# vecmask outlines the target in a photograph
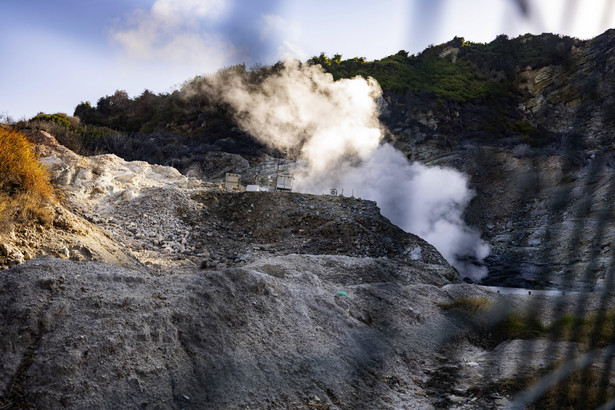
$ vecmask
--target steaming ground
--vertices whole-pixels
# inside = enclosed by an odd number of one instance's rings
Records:
[[[357,196],[376,201],[384,215],[392,222],[406,231],[416,234],[436,247],[449,262],[465,276],[478,280],[487,275],[487,268],[476,264],[488,256],[489,246],[481,239],[479,231],[466,225],[463,219],[463,211],[474,195],[473,191],[468,189],[468,178],[463,174],[450,168],[438,167],[427,167],[417,162],[410,163],[401,152],[390,145],[384,144],[373,151],[369,157],[358,164],[346,168],[337,175],[322,182],[300,181],[299,190],[312,193],[323,192],[327,186],[334,186],[347,193],[353,192]]]
[[[452,169],[440,167],[427,167],[419,163],[410,163],[403,154],[391,146],[382,142],[383,135],[377,102],[383,91],[375,80],[358,77],[336,81],[319,66],[303,65],[296,61],[286,61],[278,75],[268,77],[258,85],[246,82],[245,78],[231,72],[222,73],[223,78],[211,78],[207,84],[211,95],[217,95],[232,107],[241,127],[264,143],[279,150],[298,154],[303,166],[297,170],[295,188],[300,192],[321,194],[333,188],[365,198],[377,201],[384,215],[404,230],[417,234],[433,244],[462,275],[478,280],[487,275],[487,269],[480,264],[489,253],[488,245],[480,238],[480,233],[463,222],[462,214],[473,195],[466,176]]]

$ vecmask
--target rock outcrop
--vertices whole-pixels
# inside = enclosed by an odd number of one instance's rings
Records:
[[[51,225],[24,224],[0,234],[0,408],[468,408],[504,408],[514,402],[522,407],[549,381],[565,392],[583,389],[585,397],[609,399],[615,385],[611,320],[615,302],[612,290],[612,244],[615,239],[612,138],[615,31],[609,31],[591,41],[570,40],[560,65],[528,65],[508,72],[493,70],[489,78],[508,78],[514,88],[495,105],[475,100],[463,103],[410,92],[404,95],[386,91],[378,102],[389,141],[409,157],[434,165],[448,165],[469,174],[476,196],[466,210],[465,220],[480,229],[491,248],[485,285],[525,286],[522,290],[462,284],[457,273],[429,243],[390,224],[373,202],[341,197],[259,192],[225,193],[217,188],[226,171],[241,172],[247,180],[292,164],[262,155],[259,159],[218,152],[182,159],[184,176],[174,168],[106,155],[82,157],[59,145],[49,133],[32,134],[38,154],[64,198],[52,211]],[[465,56],[452,42],[438,55],[457,65]],[[513,41],[559,41],[553,34]],[[516,395],[531,383],[527,396]]]
[[[0,276],[0,381],[0,404],[11,407],[72,408],[235,408],[239,407],[298,408],[429,408],[454,403],[462,408],[481,406],[503,407],[512,395],[493,384],[500,379],[503,386],[518,374],[529,374],[567,356],[564,344],[533,364],[523,360],[523,373],[507,351],[522,348],[502,344],[496,355],[465,341],[470,328],[457,315],[449,315],[438,306],[463,297],[488,297],[497,306],[525,306],[529,303],[554,303],[540,296],[505,296],[489,290],[462,284],[444,286],[425,269],[401,271],[386,258],[369,259],[340,256],[291,255],[266,258],[238,268],[158,275],[106,265],[61,260],[48,257],[34,259]],[[448,373],[455,384],[434,382]],[[490,395],[479,393],[491,383]]]
[[[224,193],[213,185],[185,177],[170,168],[127,162],[113,156],[83,158],[55,144],[48,134],[40,136],[45,142],[37,147],[66,200],[56,211],[65,218],[32,237],[38,249],[60,248],[56,251],[31,254],[20,238],[30,235],[17,230],[0,248],[0,256],[17,260],[0,277],[0,407],[83,408],[443,408],[504,408],[519,390],[506,387],[532,377],[587,350],[586,344],[564,341],[536,342],[548,355],[520,363],[514,353],[522,349],[532,350],[531,341],[500,340],[494,330],[509,314],[530,314],[547,324],[565,315],[613,309],[610,293],[564,295],[535,292],[529,295],[461,283],[457,273],[430,244],[395,227],[379,213],[375,203],[351,198],[263,192]],[[591,364],[605,374],[603,389],[612,388],[608,350],[600,350]],[[557,180],[561,176],[557,159],[543,165],[542,172]],[[483,305],[478,316],[452,307],[469,303]]]
[[[427,95],[385,93],[386,110],[380,116],[391,131],[389,139],[409,157],[430,164],[450,166],[470,174],[470,187],[478,193],[465,212],[468,224],[478,227],[489,242],[491,253],[486,262],[490,274],[482,283],[540,288],[590,289],[602,283],[611,263],[611,251],[615,230],[615,219],[612,211],[614,163],[613,148],[613,102],[615,75],[613,68],[615,31],[610,30],[589,41],[571,40],[569,50],[552,35],[523,36],[505,43],[508,48],[519,42],[551,42],[564,53],[557,63],[515,67],[517,57],[511,57],[512,70],[507,73],[511,88],[506,99],[494,104],[483,101],[458,102],[433,100]],[[505,75],[494,67],[493,74]]]
[[[54,137],[43,131],[30,136],[36,144],[36,151],[40,161],[48,169],[52,181],[62,195],[62,203],[49,208],[54,220],[49,226],[27,224],[13,227],[9,232],[0,234],[0,242],[3,247],[0,253],[0,267],[8,267],[40,255],[49,255],[65,259],[97,261],[132,268],[145,268],[120,238],[114,237],[102,222],[113,223],[114,204],[119,203],[127,204],[129,200],[139,195],[142,190],[149,191],[171,187],[177,191],[184,189],[189,190],[203,185],[200,181],[182,176],[175,168],[147,164],[143,162],[127,162],[113,155],[82,157],[57,143]]]

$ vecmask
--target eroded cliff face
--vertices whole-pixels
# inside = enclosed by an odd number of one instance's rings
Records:
[[[276,163],[271,157],[258,161],[217,153],[181,174],[174,168],[124,160],[114,155],[82,157],[57,144],[50,135],[36,134],[37,150],[66,199],[54,211],[54,223],[49,227],[19,226],[1,236],[0,263],[5,268],[0,275],[0,408],[24,407],[265,408],[504,408],[527,384],[568,361],[599,385],[580,386],[609,400],[613,387],[612,350],[597,339],[612,340],[612,330],[598,321],[585,340],[543,330],[565,318],[608,317],[614,307],[610,274],[615,227],[612,206],[614,194],[610,130],[612,95],[613,32],[593,40],[575,43],[568,65],[521,69],[514,81],[518,91],[506,105],[516,123],[510,133],[490,141],[484,118],[498,108],[423,99],[411,94],[402,97],[386,94],[380,103],[382,117],[390,132],[387,138],[412,158],[434,165],[448,165],[469,174],[476,194],[464,217],[491,244],[486,284],[526,286],[522,292],[460,283],[458,274],[430,244],[389,224],[373,202],[349,198],[265,192],[224,193],[216,186],[225,171],[254,176]],[[510,317],[543,326],[542,333],[508,335],[501,326]],[[534,288],[559,288],[566,292],[540,292]],[[573,382],[566,381],[559,389],[566,392]]]
[[[432,101],[428,95],[408,94],[404,97],[386,93],[383,103],[382,119],[392,133],[387,137],[410,158],[430,164],[450,166],[471,175],[470,184],[477,194],[465,212],[468,223],[479,228],[490,245],[491,253],[486,262],[490,274],[482,283],[539,288],[551,287],[573,289],[599,287],[608,273],[612,257],[612,246],[615,224],[612,206],[614,165],[613,148],[613,118],[615,98],[615,32],[611,30],[592,40],[575,42],[563,64],[520,68],[511,81],[514,86],[508,99],[460,104],[446,100]]]
[[[566,136],[576,135],[587,150],[610,150],[614,146],[610,134],[614,125],[613,121],[615,66],[615,31],[609,30],[604,34],[573,48],[568,62],[564,65],[550,66],[535,70],[526,69],[517,76],[516,83],[518,89],[522,94],[519,109],[528,121],[557,135]]]
[[[529,59],[527,66],[522,66],[522,58],[513,54],[526,42],[557,42],[546,49],[553,51],[565,45],[564,39],[559,45],[553,35],[527,36],[505,41],[513,55],[501,57],[510,59],[507,69],[492,66],[494,62],[482,62],[480,57],[471,57],[470,61],[478,65],[477,73],[493,80],[500,78],[506,92],[463,102],[439,97],[429,93],[408,92],[404,94],[385,92],[381,107],[381,119],[391,132],[390,138],[415,158],[427,160],[436,152],[445,152],[467,143],[510,148],[523,144],[530,146],[534,155],[555,154],[581,157],[596,150],[607,151],[613,147],[611,136],[614,125],[615,30],[610,30],[595,38],[587,41],[573,40],[562,53],[562,57],[547,64],[530,65],[535,62]],[[439,58],[451,58],[443,53]]]
[[[510,340],[499,333],[501,321],[512,314],[527,315],[549,324],[564,315],[610,310],[615,300],[606,293],[507,294],[504,290],[460,283],[458,273],[425,241],[394,226],[380,214],[375,203],[352,198],[264,192],[225,193],[212,184],[182,176],[176,170],[109,156],[83,158],[57,145],[49,135],[39,135],[38,149],[65,198],[57,213],[71,216],[66,224],[49,227],[25,245],[18,230],[4,242],[16,250],[35,249],[38,257],[12,267],[0,274],[0,407],[83,408],[153,407],[158,408],[443,408],[504,408],[523,387],[519,384],[587,351],[586,344],[561,340]],[[610,390],[614,378],[607,350],[598,350],[591,367],[605,377],[599,388]],[[535,167],[554,181],[561,178],[561,166],[556,157]],[[74,252],[57,255],[47,250],[60,245],[70,248],[77,241],[87,241],[88,258]],[[527,166],[526,159],[511,160],[506,152],[485,155],[515,169]],[[496,220],[517,206],[501,199],[502,208],[489,211]],[[502,189],[512,184],[502,179]]]
[[[490,244],[491,253],[486,261],[490,273],[483,283],[534,288],[554,288],[571,290],[592,289],[602,286],[612,263],[612,244],[615,233],[615,222],[613,212],[613,180],[614,170],[600,154],[580,166],[573,165],[564,157],[557,155],[538,157],[517,157],[509,149],[483,148],[463,150],[460,155],[468,165],[463,167],[470,175],[476,195],[466,211],[466,218],[470,224],[480,227],[484,237]]]
[[[615,170],[610,164],[609,153],[596,152],[590,154],[578,164],[565,155],[521,155],[510,149],[469,144],[443,153],[434,150],[429,163],[453,167],[470,175],[470,186],[476,194],[464,213],[468,224],[479,228],[482,238],[490,244],[490,255],[485,261],[490,274],[482,280],[483,284],[524,287],[536,289],[554,288],[571,290],[592,289],[602,286],[608,276],[613,257],[612,248],[615,232],[615,218],[613,207]]]

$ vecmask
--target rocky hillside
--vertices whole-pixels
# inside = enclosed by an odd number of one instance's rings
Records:
[[[413,160],[456,168],[471,175],[470,186],[477,194],[466,212],[466,221],[480,230],[493,251],[486,261],[490,274],[484,283],[533,287],[574,287],[579,279],[590,289],[604,279],[614,230],[610,208],[612,171],[613,91],[613,64],[615,31],[610,30],[592,40],[583,41],[551,34],[527,35],[512,39],[502,36],[485,45],[457,38],[412,56],[403,51],[377,61],[322,56],[311,59],[307,64],[320,64],[337,79],[359,75],[376,77],[385,91],[379,102],[381,122],[386,126],[385,139]],[[101,98],[96,105],[83,103],[74,113],[80,118],[41,115],[20,127],[52,129],[64,144],[88,153],[106,151],[126,159],[175,166],[185,175],[218,180],[227,172],[241,173],[250,182],[270,159],[266,154],[282,155],[266,147],[238,127],[230,108],[202,87],[209,79],[197,77],[172,94],[157,95],[147,92],[134,99],[121,92]],[[219,75],[238,74],[254,85],[279,72],[282,64],[247,71],[245,66],[229,67]],[[601,226],[604,230],[597,234],[593,226]]]
[[[342,256],[300,255],[273,256],[243,266],[181,273],[171,268],[159,275],[100,264],[39,257],[4,273],[0,278],[1,333],[0,402],[5,408],[85,408],[301,408],[504,408],[523,385],[523,381],[549,370],[557,362],[581,355],[587,348],[584,344],[543,340],[513,340],[486,347],[487,333],[478,333],[455,311],[448,312],[442,307],[475,297],[493,307],[492,314],[503,306],[550,312],[563,299],[543,296],[505,296],[469,285],[436,286],[425,282],[443,283],[424,268],[418,276],[411,267],[403,272],[385,258],[377,259]],[[592,379],[603,374],[613,381],[608,365],[608,350],[593,359]],[[610,381],[596,390],[613,389]]]
[[[81,157],[57,144],[51,136],[39,133],[37,149],[66,198],[56,213],[66,216],[66,224],[56,223],[24,241],[20,229],[1,238],[4,246],[36,257],[24,263],[8,258],[12,268],[0,274],[0,407],[5,408],[306,408],[504,408],[513,400],[519,405],[539,399],[537,406],[550,406],[560,388],[583,389],[585,385],[563,373],[544,398],[516,395],[532,380],[550,371],[554,365],[593,350],[587,375],[598,382],[586,396],[593,404],[609,400],[615,379],[605,342],[612,334],[592,338],[592,318],[570,338],[561,315],[581,318],[588,312],[611,312],[614,299],[607,293],[521,293],[466,284],[430,244],[389,224],[373,202],[349,198],[266,192],[225,193],[214,184],[182,176],[176,169],[123,160],[112,155]],[[585,366],[574,361],[573,368],[579,371]],[[55,253],[51,245],[69,250]]]
[[[610,151],[612,142],[609,136],[613,126],[613,61],[615,41],[615,31],[610,30],[591,40],[583,41],[547,34],[536,36],[528,35],[513,39],[499,38],[486,46],[454,41],[424,51],[449,60],[450,64],[473,63],[483,82],[500,84],[507,92],[493,93],[465,101],[436,94],[417,94],[413,89],[402,94],[390,92],[385,94],[386,108],[383,112],[383,119],[401,144],[407,143],[418,159],[423,157],[421,146],[435,146],[440,150],[449,149],[472,142],[484,145],[517,148],[517,153],[527,155],[562,155],[577,165],[596,151]],[[455,63],[451,56],[458,56]]]
[[[238,128],[229,107],[209,94],[188,93],[208,79],[197,77],[183,89],[167,95],[144,94],[132,99],[122,92],[79,106],[75,117],[45,114],[14,126],[27,129],[63,200],[49,209],[52,221],[45,226],[25,220],[0,233],[0,408],[446,408],[571,408],[595,408],[614,399],[615,379],[612,363],[614,334],[612,249],[615,238],[612,135],[614,31],[609,31],[592,40],[582,41],[548,34],[476,44],[457,38],[412,57],[404,52],[376,61],[320,57],[312,59],[338,79],[360,74],[377,78],[385,90],[378,102],[385,139],[412,160],[463,170],[476,194],[463,215],[491,246],[486,263],[489,273],[481,285],[465,283],[431,244],[390,224],[374,202],[349,197],[292,193],[224,192],[220,181],[226,172],[240,172],[244,183],[293,167],[294,158],[276,159],[282,154],[257,142],[250,134]],[[257,84],[281,69],[276,65],[248,71],[242,66],[228,68]]]
[[[391,132],[388,137],[402,144],[409,144],[417,158],[422,157],[414,145],[433,145],[443,150],[471,141],[510,148],[525,143],[538,152],[545,150],[570,151],[608,147],[605,129],[613,126],[612,115],[610,58],[615,37],[615,31],[608,31],[594,39],[586,41],[551,34],[527,35],[512,39],[502,36],[487,44],[470,42],[460,38],[427,49],[417,55],[409,55],[406,51],[378,60],[328,58],[324,55],[310,59],[306,64],[319,64],[337,79],[359,76],[376,78],[384,91],[381,119]],[[166,165],[174,165],[182,170],[209,152],[221,151],[256,156],[270,151],[238,126],[232,111],[214,92],[203,87],[211,78],[197,76],[172,93],[156,95],[146,90],[142,95],[132,98],[120,89],[112,95],[101,97],[96,104],[85,102],[76,107],[73,119],[65,114],[51,115],[42,114],[18,125],[23,127],[54,128],[62,143],[83,153],[107,151],[130,160],[138,159]],[[242,65],[222,69],[218,76],[239,75],[247,82],[255,86],[278,74],[285,66],[281,63],[249,70]]]
[[[549,35],[525,36],[511,40],[500,39],[484,47],[493,47],[496,42],[518,52],[511,54],[512,62],[522,49],[514,48],[538,43],[554,44],[555,49],[567,50],[558,61],[524,66],[517,64],[507,73],[500,71],[498,77],[510,82],[510,90],[505,100],[476,101],[464,103],[418,97],[411,92],[402,95],[390,93],[385,96],[386,108],[383,112],[383,120],[392,131],[391,141],[410,157],[427,163],[450,166],[471,174],[471,186],[478,193],[466,212],[466,219],[472,225],[480,227],[492,250],[487,262],[490,274],[483,283],[518,285],[529,287],[592,288],[604,280],[610,265],[612,240],[615,229],[611,204],[613,187],[612,128],[613,73],[611,67],[614,56],[615,32],[608,31],[593,40],[572,42]],[[450,43],[436,48],[442,54],[471,57],[464,45]]]
[[[409,263],[425,265],[439,271],[443,280],[453,280],[458,276],[434,248],[423,240],[396,227],[381,215],[375,203],[352,198],[282,193],[243,192],[230,194],[223,191],[221,185],[181,175],[176,169],[142,162],[128,162],[114,155],[83,157],[58,144],[54,137],[44,132],[32,135],[40,161],[47,166],[52,182],[62,191],[67,208],[57,208],[58,215],[50,229],[37,228],[40,240],[26,228],[17,227],[4,239],[3,248],[12,250],[4,254],[4,268],[41,255],[81,260],[85,253],[88,259],[134,268],[139,260],[147,264],[184,265],[192,269],[196,267],[225,267],[229,264],[244,264],[269,254],[327,254],[377,258],[386,257],[402,265]],[[112,258],[102,245],[85,243],[92,238],[103,243],[114,241],[124,249],[111,251],[125,258]],[[59,250],[48,247],[50,242],[54,242]],[[53,235],[53,241],[44,235]],[[30,255],[27,259],[18,255]]]

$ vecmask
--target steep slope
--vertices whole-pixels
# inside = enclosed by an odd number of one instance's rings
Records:
[[[95,263],[42,256],[13,267],[0,275],[0,407],[5,408],[225,408],[248,407],[271,408],[504,408],[524,386],[521,382],[544,373],[561,362],[574,359],[592,347],[597,349],[589,362],[593,373],[602,377],[597,389],[609,400],[615,378],[610,364],[610,351],[601,344],[571,341],[562,336],[539,340],[512,340],[501,331],[500,322],[522,314],[549,325],[562,317],[609,311],[615,304],[609,293],[506,294],[501,290],[460,283],[457,272],[428,243],[395,227],[380,215],[375,203],[351,198],[265,192],[226,193],[209,184],[186,178],[171,168],[131,162],[110,155],[83,158],[56,144],[49,135],[38,135],[40,155],[63,190],[75,221],[92,228],[80,235],[97,242],[102,236],[136,264],[128,270],[119,259],[99,257]],[[463,306],[478,306],[476,311],[465,311]],[[58,238],[42,236],[38,243]]]
[[[429,52],[444,54],[441,59],[457,55],[459,60],[473,61],[483,73],[493,64],[492,57],[500,55],[510,70],[492,66],[494,77],[510,84],[510,92],[502,97],[462,102],[409,92],[385,94],[382,118],[392,132],[389,139],[409,157],[429,164],[451,166],[471,175],[470,185],[478,193],[466,211],[466,219],[471,225],[479,227],[484,236],[490,242],[491,254],[486,262],[490,272],[484,283],[537,288],[554,287],[573,289],[592,288],[605,280],[612,258],[611,245],[615,226],[612,212],[613,172],[612,127],[613,74],[611,61],[614,57],[615,32],[610,30],[590,41],[572,41],[552,35],[526,36],[511,40],[499,39],[487,45],[464,45],[454,41]],[[562,52],[524,59],[524,55],[533,55],[549,42]],[[489,50],[501,53],[485,55]]]
[[[337,258],[310,257],[306,262],[291,256],[241,268],[222,271],[203,271],[190,275],[168,273],[160,278],[102,265],[88,265],[49,259],[37,259],[2,276],[1,306],[8,307],[9,315],[2,315],[2,366],[0,388],[4,393],[2,404],[30,403],[40,407],[105,407],[212,408],[244,406],[298,407],[329,406],[355,407],[361,403],[383,408],[409,401],[428,405],[427,398],[415,395],[421,389],[410,380],[422,375],[417,365],[442,335],[434,333],[416,338],[414,327],[438,309],[430,302],[447,297],[438,288],[420,285],[421,293],[417,298],[413,275],[387,277],[385,260],[358,264],[364,284],[355,276],[343,281],[335,273],[353,263]]]
[[[58,144],[51,135],[43,132],[33,135],[40,161],[46,165],[52,180],[63,193],[65,203],[72,211],[59,207],[58,212],[77,214],[85,218],[78,223],[84,226],[98,225],[107,231],[106,236],[112,238],[135,258],[152,267],[161,268],[165,265],[183,266],[190,271],[203,265],[213,267],[236,263],[243,264],[265,255],[297,253],[379,257],[388,257],[402,264],[423,264],[441,272],[441,277],[456,281],[457,275],[432,246],[414,235],[402,231],[381,215],[375,203],[351,198],[283,193],[247,192],[230,194],[221,190],[221,186],[181,175],[176,169],[142,162],[128,162],[113,155],[82,157]],[[102,262],[113,262],[102,258]]]
[[[602,281],[609,265],[612,231],[611,197],[613,108],[613,64],[615,31],[610,30],[594,39],[585,41],[551,34],[521,36],[513,40],[501,35],[489,44],[471,43],[459,37],[413,56],[403,51],[380,60],[328,58],[324,55],[310,59],[309,64],[320,64],[337,79],[359,75],[376,77],[385,91],[379,102],[380,119],[387,128],[385,139],[406,154],[408,158],[430,164],[451,166],[471,175],[470,185],[478,195],[466,210],[466,219],[489,239],[492,251],[487,263],[491,274],[485,283],[545,287],[574,287],[580,278],[589,289]],[[64,119],[73,138],[87,139],[92,147],[162,164],[174,164],[185,174],[211,179],[223,175],[215,169],[241,173],[251,180],[264,157],[253,157],[267,151],[249,135],[239,129],[228,106],[206,91],[207,77],[197,77],[173,94],[157,96],[147,92],[133,100],[121,92],[102,98],[97,106],[83,105],[75,112],[81,117],[82,124]],[[220,76],[239,75],[254,85],[280,73],[282,64],[251,71],[240,65],[221,71]],[[107,129],[95,138],[93,125],[115,126],[115,131]],[[241,152],[245,158],[213,151]],[[595,226],[605,228],[596,234]]]

